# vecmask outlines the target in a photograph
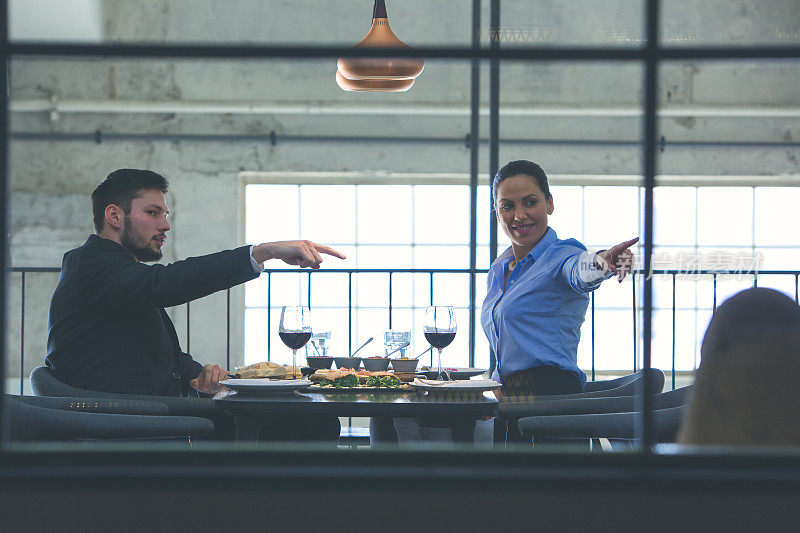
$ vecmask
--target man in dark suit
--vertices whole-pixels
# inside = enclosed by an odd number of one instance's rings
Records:
[[[208,395],[220,389],[219,381],[228,378],[228,372],[217,365],[201,365],[181,351],[173,324],[163,308],[182,304],[258,277],[265,260],[276,259],[302,267],[319,268],[323,253],[344,259],[342,254],[328,247],[305,241],[288,241],[246,246],[163,265],[145,265],[162,258],[161,250],[170,227],[164,194],[168,191],[168,180],[153,171],[121,169],[110,174],[92,193],[93,218],[96,231],[83,245],[64,254],[60,279],[51,301],[46,363],[58,380],[78,388],[121,393],[159,395],[188,395],[190,388]]]

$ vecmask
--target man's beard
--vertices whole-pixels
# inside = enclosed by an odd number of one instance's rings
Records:
[[[160,260],[163,255],[160,249],[155,250],[149,246],[149,241],[147,241],[133,230],[133,226],[128,216],[126,216],[125,224],[120,238],[122,246],[132,253],[140,262],[151,262]]]

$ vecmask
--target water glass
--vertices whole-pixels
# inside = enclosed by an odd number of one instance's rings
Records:
[[[394,330],[387,330],[384,334],[385,355],[387,355],[404,345],[410,341],[410,331]],[[407,347],[401,349],[392,357],[399,358],[405,357]]]

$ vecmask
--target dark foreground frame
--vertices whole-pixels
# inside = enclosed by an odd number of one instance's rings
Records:
[[[306,526],[310,525],[381,524],[384,529],[406,529],[415,523],[474,529],[481,527],[559,525],[562,530],[611,523],[652,530],[706,523],[735,530],[778,527],[798,518],[797,496],[800,492],[800,455],[773,452],[699,453],[688,451],[674,455],[654,453],[647,391],[641,391],[640,435],[642,444],[635,453],[604,455],[451,451],[439,453],[398,451],[384,452],[291,451],[288,447],[270,449],[222,448],[186,452],[127,448],[102,451],[5,446],[0,451],[0,501],[27,525],[54,525],[60,531],[112,524],[117,529],[138,529],[135,524],[170,524],[208,529],[239,523]],[[644,128],[641,141],[645,195],[644,270],[649,272],[653,232],[653,193],[656,171],[656,84],[658,63],[672,59],[739,59],[800,58],[800,46],[662,48],[658,42],[658,0],[646,0],[645,45],[638,48],[555,48],[480,46],[475,37],[471,48],[420,48],[407,53],[432,58],[472,59],[471,184],[475,190],[478,182],[477,75],[480,60],[490,60],[490,177],[497,169],[500,60],[586,61],[635,61],[645,63]],[[6,16],[0,18],[0,83],[7,88],[9,60],[22,56],[177,58],[331,58],[357,55],[405,55],[396,50],[355,51],[342,47],[142,45],[60,45],[56,43],[9,44]],[[2,91],[0,109],[0,261],[8,267],[8,94]],[[643,280],[643,368],[650,368],[652,284]],[[475,233],[477,210],[474,191],[471,200],[471,270],[475,270]],[[4,275],[0,331],[5,342],[7,279]],[[500,1],[491,0],[491,27],[499,28]],[[480,0],[472,0],[473,28],[479,27]],[[405,521],[386,521],[386,511],[409,518]],[[0,0],[0,13],[8,14],[7,0]],[[0,393],[4,385],[4,364],[0,364]],[[409,512],[396,512],[399,501]],[[320,509],[319,500],[328,512],[306,512]]]

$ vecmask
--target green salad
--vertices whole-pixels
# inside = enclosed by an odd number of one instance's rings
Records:
[[[379,388],[381,387],[392,388],[400,387],[401,383],[399,379],[393,376],[373,376],[367,378],[365,386],[370,387],[374,387]]]
[[[343,377],[333,380],[324,379],[320,383],[322,387],[345,388],[349,388],[358,387],[359,383],[358,376],[350,374]]]
[[[378,388],[397,388],[402,385],[401,381],[396,377],[392,376],[375,376],[367,377],[364,386],[360,385],[358,376],[352,374],[333,380],[325,379],[319,382],[321,387],[334,388],[355,388],[359,387]]]

